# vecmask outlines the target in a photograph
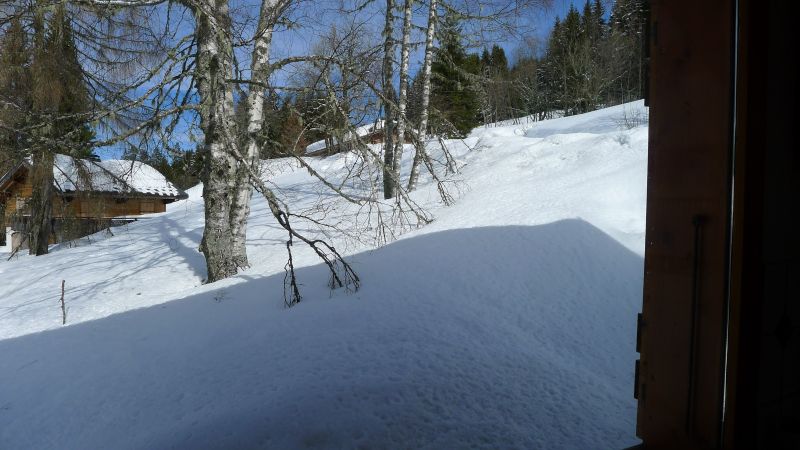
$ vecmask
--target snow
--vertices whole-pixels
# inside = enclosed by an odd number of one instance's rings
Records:
[[[540,123],[478,128],[467,139],[448,143],[461,168],[453,186],[458,201],[448,208],[436,203],[436,185],[426,178],[413,198],[429,207],[436,221],[380,248],[333,233],[328,237],[346,254],[364,283],[357,293],[328,289],[326,271],[310,252],[295,248],[303,301],[292,309],[283,309],[284,234],[270,218],[261,198],[254,198],[248,245],[252,268],[229,280],[203,286],[204,263],[197,250],[203,226],[201,186],[187,190],[188,198],[137,222],[54,248],[51,254],[40,257],[20,256],[0,263],[0,448],[621,448],[635,444],[635,402],[632,398],[635,318],[640,306],[643,259],[647,128],[616,126],[621,106],[597,112]],[[306,172],[287,161],[272,161],[265,169],[270,181],[299,208],[315,204],[325,189]],[[344,173],[346,153],[312,161],[313,168],[335,179]],[[351,216],[344,201],[323,197],[334,206],[329,213],[345,223]],[[60,282],[66,280],[67,326],[61,326]],[[409,148],[401,169],[407,174],[412,156]],[[642,112],[641,101],[624,107]]]
[[[140,161],[122,160],[108,160],[98,161],[86,159],[76,159],[66,155],[58,154],[54,162],[54,186],[63,192],[85,191],[146,194],[167,197],[181,197],[181,191],[166,179],[162,174],[152,167]]]

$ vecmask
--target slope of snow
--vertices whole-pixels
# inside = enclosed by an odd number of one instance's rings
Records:
[[[203,226],[201,188],[189,189],[189,199],[170,205],[169,211],[59,247],[44,257],[18,256],[0,266],[0,448],[620,448],[634,443],[635,404],[632,396],[635,319],[641,300],[647,129],[610,126],[620,116],[620,106],[595,113],[521,127],[511,125],[475,130],[469,138],[449,145],[461,168],[451,188],[458,198],[452,207],[436,205],[436,186],[426,179],[414,199],[430,208],[437,220],[379,249],[335,233],[328,237],[349,256],[364,284],[359,292],[328,291],[326,273],[312,253],[297,247],[295,257],[304,301],[290,310],[283,309],[284,234],[270,218],[262,201],[255,197],[247,247],[253,268],[230,280],[203,286],[204,263],[197,249]],[[269,178],[294,205],[311,207],[321,197],[332,205],[330,216],[347,223],[348,210],[304,170],[277,160],[266,167]],[[334,178],[344,172],[344,154],[313,161],[314,169]],[[65,279],[69,326],[61,327],[60,280]],[[410,148],[403,163],[404,174],[409,170]]]

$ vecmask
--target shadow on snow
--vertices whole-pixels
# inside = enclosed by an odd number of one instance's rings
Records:
[[[289,310],[282,309],[283,274],[253,279],[164,304],[59,329],[0,341],[0,447],[236,448],[396,448],[400,447],[461,448],[599,448],[622,447],[634,443],[635,404],[632,397],[635,319],[641,301],[642,259],[591,225],[579,220],[566,220],[536,227],[510,226],[452,230],[405,238],[378,250],[349,257],[364,283],[354,295],[326,289],[327,269],[319,265],[298,270],[304,302]]]

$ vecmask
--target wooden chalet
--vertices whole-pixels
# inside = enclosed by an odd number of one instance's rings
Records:
[[[334,154],[352,149],[357,136],[360,140],[366,144],[376,144],[383,143],[385,139],[384,122],[382,119],[375,122],[355,128],[355,137],[352,132],[346,132],[340,143],[337,138],[330,136],[327,138],[308,145],[305,150],[305,156],[325,156]],[[410,129],[405,136],[404,143],[408,144],[413,143]],[[397,130],[395,126],[394,131],[394,136],[397,137]]]
[[[135,220],[135,216],[166,211],[166,204],[186,198],[186,194],[167,180],[160,172],[143,162],[126,160],[77,159],[64,155],[55,155],[53,170],[54,178],[54,192],[52,202],[53,228],[52,243],[68,240],[87,235],[109,226]],[[0,177],[0,208],[2,223],[0,230],[0,245],[15,247],[23,242],[22,234],[31,215],[29,204],[33,189],[30,178],[32,166],[30,160],[25,160]]]

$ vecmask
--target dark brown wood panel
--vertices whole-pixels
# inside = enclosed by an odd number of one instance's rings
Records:
[[[719,437],[724,313],[727,295],[727,246],[729,229],[730,155],[732,146],[733,28],[733,10],[731,1],[708,1],[662,0],[651,2],[649,105],[650,109],[647,225],[639,385],[637,432],[649,448],[714,448]]]

